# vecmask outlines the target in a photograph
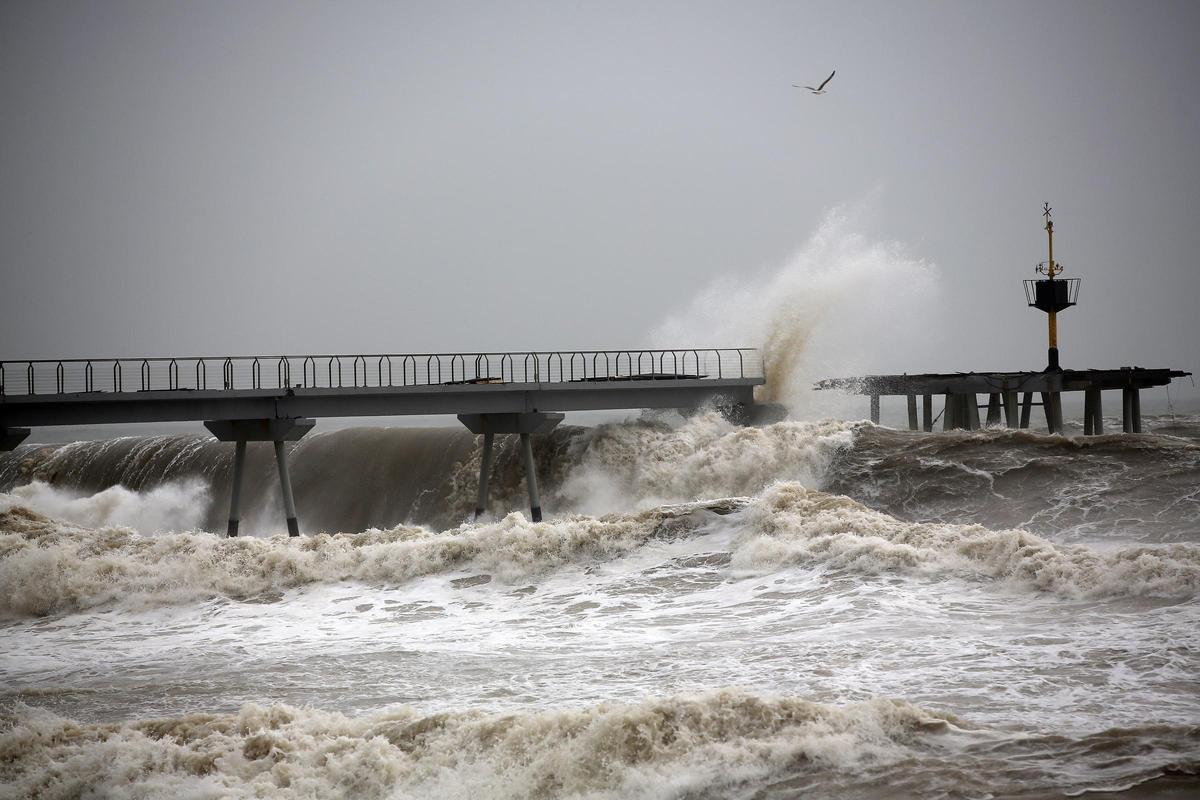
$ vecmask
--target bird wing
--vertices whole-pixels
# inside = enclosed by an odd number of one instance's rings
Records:
[[[810,86],[804,86],[802,87],[796,87],[799,88],[803,88],[807,89],[811,91],[817,91],[817,90]]]
[[[818,90],[823,89],[826,84],[831,80],[836,73],[836,70],[834,70],[829,77],[822,82],[818,88]]]

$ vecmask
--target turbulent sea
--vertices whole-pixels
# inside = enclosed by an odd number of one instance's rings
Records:
[[[462,429],[358,428],[308,436],[290,451],[303,538],[286,537],[270,447],[251,444],[241,538],[223,537],[233,448],[199,436],[161,436],[24,447],[0,459],[0,797],[525,798],[1059,797],[1107,791],[1121,797],[1200,797],[1200,420],[1148,418],[1146,434],[1074,438],[1004,430],[917,434],[856,422],[782,422],[748,429],[704,414],[558,430],[536,443],[547,521],[528,522],[516,443],[500,441],[490,514],[471,523],[480,445]]]

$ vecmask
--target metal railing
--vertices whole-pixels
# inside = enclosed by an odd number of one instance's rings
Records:
[[[763,362],[757,350],[746,348],[688,348],[664,350],[552,351],[497,353],[311,355],[96,359],[22,360],[0,362],[0,395],[39,395],[107,392],[111,393],[191,390],[236,390],[370,388],[475,384],[541,383],[756,378],[763,377]]]

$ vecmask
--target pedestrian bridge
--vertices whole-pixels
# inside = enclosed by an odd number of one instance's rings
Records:
[[[484,435],[477,515],[486,505],[490,453],[495,433],[520,434],[533,519],[541,519],[530,436],[551,431],[567,411],[654,408],[695,408],[712,403],[743,419],[753,413],[753,388],[764,383],[764,364],[758,350],[747,348],[687,348],[675,349],[396,354],[69,359],[0,361],[0,450],[12,450],[39,426],[178,421],[202,421],[219,440],[236,442],[229,533],[236,536],[242,466],[247,441],[274,441],[289,532],[299,534],[283,445],[311,431],[315,418],[454,414],[472,431]]]

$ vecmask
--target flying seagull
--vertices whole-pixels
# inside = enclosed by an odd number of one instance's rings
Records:
[[[824,87],[826,86],[836,73],[836,69],[816,88],[809,86],[802,86],[794,84],[792,85],[796,88],[804,88],[809,90],[815,95],[820,95],[826,93]]]

